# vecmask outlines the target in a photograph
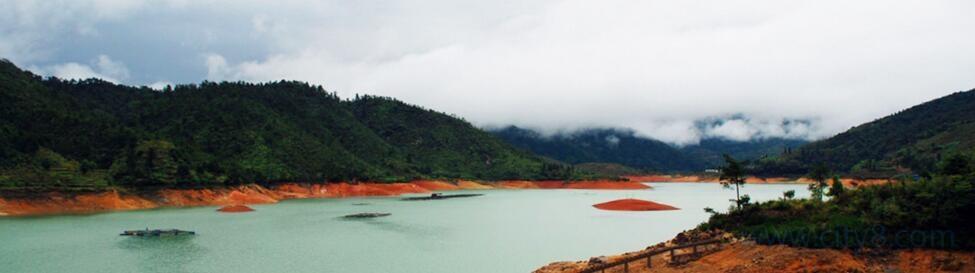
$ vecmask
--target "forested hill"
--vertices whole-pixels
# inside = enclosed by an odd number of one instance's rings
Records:
[[[935,171],[946,158],[957,156],[968,159],[975,150],[975,89],[953,94],[921,104],[877,120],[860,125],[833,137],[808,144],[782,157],[768,160],[760,163],[761,172],[770,173],[803,173],[815,164],[824,164],[833,171],[864,176],[888,176],[892,174],[908,172],[924,175]]]
[[[114,84],[100,80],[66,81],[53,78],[45,79],[20,69],[4,59],[0,64],[0,185],[4,188],[85,188],[113,185],[198,185],[232,183],[288,181],[395,181],[419,178],[538,179],[565,177],[572,171],[512,147],[461,119],[384,97],[367,96],[344,100],[318,86],[286,81],[259,84],[204,82],[198,85],[180,85],[160,91]]]
[[[744,141],[735,141],[718,138],[705,138],[699,144],[678,147],[656,140],[638,136],[632,130],[607,128],[594,128],[549,136],[545,136],[535,131],[514,126],[491,130],[494,134],[515,146],[561,161],[574,164],[587,163],[615,163],[646,171],[700,171],[706,168],[714,168],[723,164],[722,155],[726,153],[740,159],[755,159],[779,154],[788,148],[795,148],[807,142],[803,140],[773,138]]]

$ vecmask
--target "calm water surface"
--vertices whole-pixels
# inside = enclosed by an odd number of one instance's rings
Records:
[[[637,250],[667,239],[706,220],[705,206],[725,211],[735,192],[710,183],[650,183],[654,190],[500,190],[472,191],[485,196],[432,201],[400,201],[396,198],[309,199],[287,201],[277,204],[251,206],[258,211],[239,214],[216,213],[212,207],[164,209],[89,215],[18,218],[0,218],[0,272],[163,272],[167,273],[182,272],[359,272],[363,273],[412,272],[420,273],[457,272],[529,272],[552,261],[584,259],[593,256]],[[676,206],[683,210],[650,212],[617,212],[596,210],[590,205],[619,198],[642,198]],[[748,185],[742,190],[754,200],[767,200],[780,197],[785,190],[796,190],[798,198],[808,196],[805,185]],[[116,235],[122,230],[146,228],[194,229],[199,235],[183,238],[129,238]],[[359,212],[391,212],[393,216],[364,220],[343,220],[340,216]]]

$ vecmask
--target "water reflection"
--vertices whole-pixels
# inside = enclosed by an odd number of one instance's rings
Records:
[[[377,230],[385,231],[410,236],[414,238],[433,237],[444,234],[442,229],[438,230],[434,228],[421,226],[416,224],[406,225],[387,219],[369,218],[355,218],[339,217],[335,219],[343,222],[356,223],[361,223]]]
[[[117,246],[122,249],[135,256],[134,260],[136,261],[140,272],[180,273],[197,272],[191,269],[191,264],[205,253],[205,249],[197,244],[194,240],[195,235],[189,235],[187,236],[138,237],[128,237],[118,241]]]

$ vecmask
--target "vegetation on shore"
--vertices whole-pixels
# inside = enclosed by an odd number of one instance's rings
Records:
[[[943,160],[934,174],[929,177],[914,179],[905,178],[895,183],[846,189],[835,176],[831,185],[812,183],[812,199],[794,199],[794,192],[786,192],[781,199],[759,203],[742,202],[740,207],[732,206],[727,213],[715,213],[712,209],[709,221],[701,225],[699,229],[721,229],[754,239],[762,244],[784,244],[795,246],[821,248],[859,248],[863,247],[908,248],[970,249],[975,248],[975,220],[968,216],[975,208],[975,168],[972,163],[972,156],[959,154]],[[809,177],[828,177],[830,172],[820,169],[813,172]]]
[[[76,81],[41,77],[20,69],[3,59],[0,63],[0,190],[95,190],[107,187],[173,187],[206,186],[293,181],[401,181],[430,178],[501,180],[506,179],[578,179],[592,176],[560,163],[546,160],[515,148],[459,118],[385,97],[363,96],[345,100],[319,86],[289,81],[262,83],[225,82],[179,85],[161,90],[120,85],[95,79]]]

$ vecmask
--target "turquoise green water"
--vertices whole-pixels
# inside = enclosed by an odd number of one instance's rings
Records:
[[[655,185],[653,190],[501,190],[473,191],[485,196],[432,201],[400,201],[396,198],[313,199],[284,201],[278,204],[251,206],[258,211],[239,214],[216,213],[213,207],[167,209],[85,215],[0,219],[0,272],[241,272],[411,272],[422,273],[455,272],[529,272],[550,262],[583,259],[593,256],[637,250],[673,237],[676,233],[693,227],[707,218],[704,207],[726,210],[735,191],[721,188],[719,184],[668,183]],[[648,212],[617,212],[596,210],[590,205],[619,198],[642,198],[676,206],[683,210]],[[199,235],[183,238],[132,238],[117,236],[121,230],[147,228],[194,229]],[[796,190],[798,196],[809,196],[803,185],[748,185],[742,190],[756,200],[776,199],[786,190]],[[359,212],[390,212],[393,216],[364,220],[343,220],[340,216]]]

